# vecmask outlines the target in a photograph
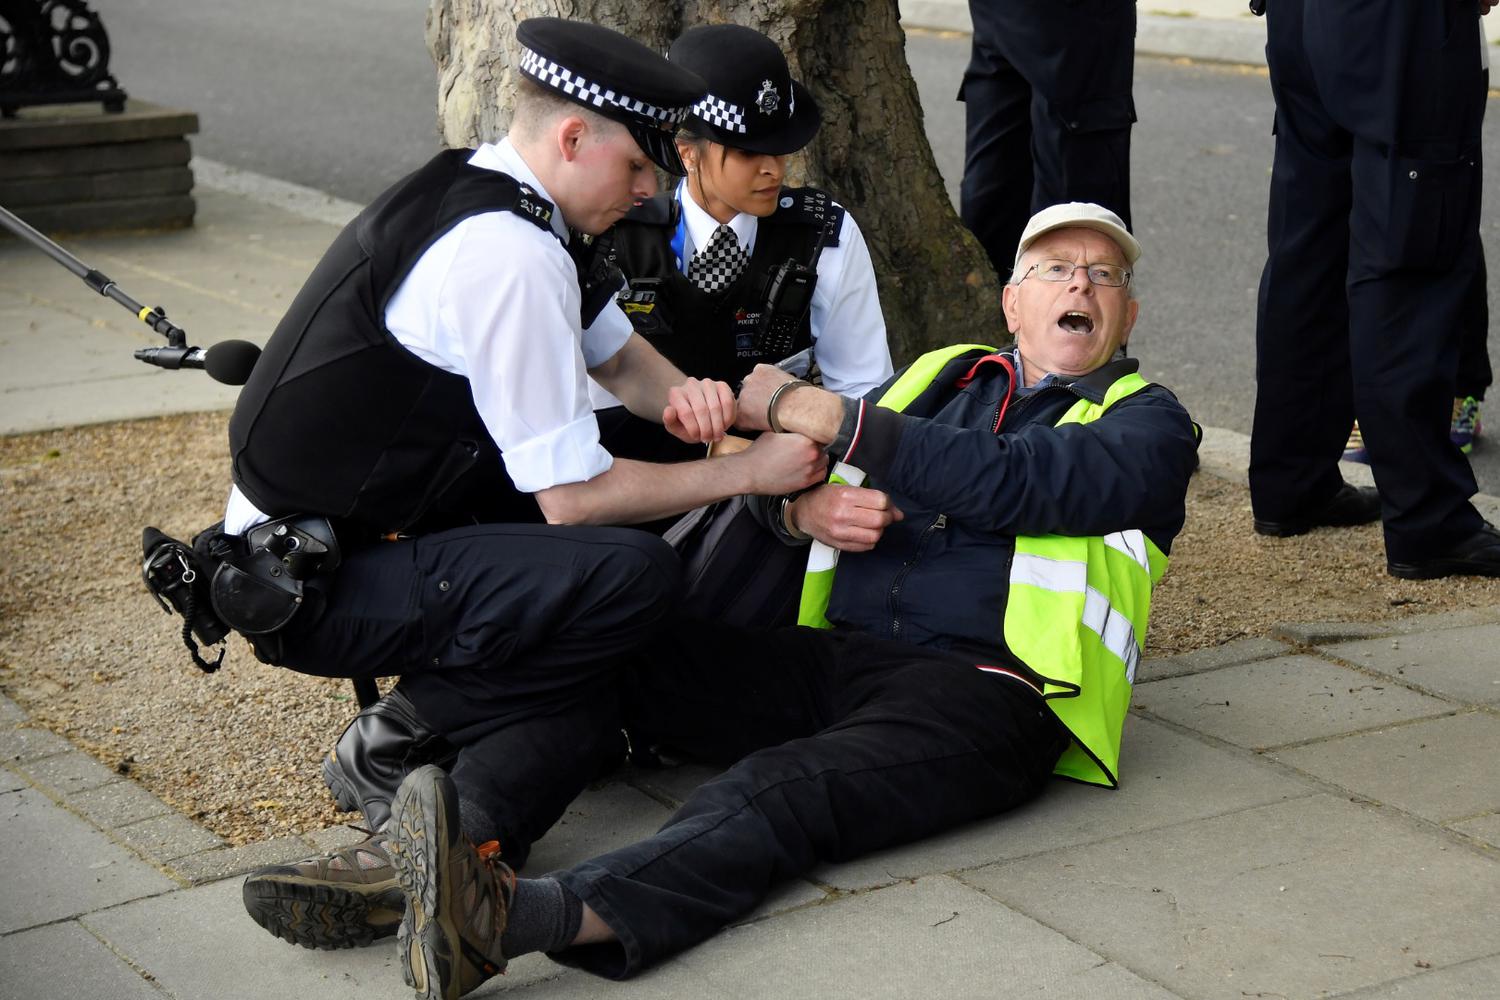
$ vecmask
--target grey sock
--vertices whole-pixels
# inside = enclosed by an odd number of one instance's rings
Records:
[[[459,796],[460,827],[462,832],[473,844],[478,845],[497,838],[497,826],[486,811],[471,800]]]
[[[582,919],[582,901],[554,878],[545,877],[536,879],[518,879],[509,909],[506,927],[501,938],[501,952],[508,960],[533,951],[554,952],[568,947],[577,935]]]

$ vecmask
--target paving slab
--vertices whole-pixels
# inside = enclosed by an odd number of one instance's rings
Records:
[[[1204,817],[1315,794],[1307,783],[1240,752],[1210,746],[1159,723],[1128,716],[1123,741],[1120,789],[1110,790],[1058,780],[1034,802],[1012,812],[913,844],[814,871],[813,879],[847,891],[886,884],[927,874],[971,868],[1069,845],[1081,845]]]
[[[648,768],[632,767],[627,773],[627,780],[633,785],[654,796],[679,806],[697,787],[722,772],[722,768],[699,764],[685,763],[671,765],[661,768]]]
[[[169,863],[189,855],[224,847],[225,841],[177,812],[114,828],[111,832],[128,846],[158,863]]]
[[[39,792],[25,789],[0,796],[0,868],[5,874],[5,889],[0,894],[0,933],[34,927],[114,904],[175,889],[175,883],[87,823],[51,802]]]
[[[19,773],[5,768],[0,768],[0,794],[31,787],[30,782]]]
[[[1494,1000],[1500,980],[1500,958],[1488,958],[1440,970],[1420,970],[1408,978],[1344,996],[1340,1000]]]
[[[117,782],[69,796],[69,804],[97,826],[106,829],[129,825],[149,818],[171,814],[176,811],[141,786],[132,782]]]
[[[77,749],[19,765],[18,769],[38,783],[63,796],[71,795],[87,791],[124,780],[122,775],[103,765],[87,754]]]
[[[1205,648],[1176,656],[1153,659],[1149,658],[1142,662],[1137,679],[1139,683],[1196,673],[1232,665],[1283,656],[1294,652],[1285,642],[1266,636],[1232,641],[1218,646]]]
[[[567,867],[656,833],[670,812],[657,801],[622,781],[612,781],[604,785],[587,790],[572,803],[560,819],[534,847],[524,870],[527,875],[534,876]]]
[[[907,998],[911,997],[988,998],[995,1000],[1041,997],[1098,998],[1112,1000],[1172,1000],[1173,994],[949,877],[936,876],[847,897],[722,933],[673,962],[698,974],[709,984],[741,997],[822,999],[828,997]]]
[[[0,721],[0,759],[15,764],[23,764],[74,750],[73,745],[63,738],[42,727],[33,725],[27,720],[23,718]]]
[[[332,951],[305,950],[274,937],[252,922],[243,909],[240,878],[233,878],[86,915],[81,922],[119,954],[156,979],[169,995],[185,999],[311,997],[321,1000],[410,1000],[412,993],[403,981],[394,938],[380,940],[367,947]],[[504,990],[558,976],[559,966],[540,955],[528,955],[512,963],[504,977],[484,990]]]
[[[1436,823],[1500,810],[1500,774],[1492,764],[1500,755],[1500,718],[1480,712],[1433,719],[1275,752],[1278,759],[1361,797],[1382,802]]]
[[[1255,750],[1379,727],[1398,721],[1433,716],[1452,711],[1457,706],[1310,656],[1294,655],[1193,675],[1136,685],[1134,700],[1138,709],[1230,743]]]
[[[1441,968],[1500,954],[1500,858],[1460,846],[1402,817],[1326,794],[1313,798],[1269,805],[982,869],[965,875],[966,881],[1076,941],[1183,996],[1203,1000],[1240,1000],[1252,996],[1298,998],[1329,996],[1405,978],[1426,965]]]
[[[1341,643],[1325,646],[1325,652],[1366,669],[1402,680],[1442,696],[1477,704],[1500,705],[1500,670],[1496,669],[1496,649],[1500,647],[1500,623],[1462,628],[1450,628],[1392,638]]]
[[[286,836],[239,847],[205,851],[189,855],[173,862],[171,867],[178,876],[196,885],[200,885],[243,874],[260,867],[298,861],[317,852],[307,841],[300,837]]]
[[[1500,848],[1500,815],[1494,814],[1489,814],[1450,824],[1451,829],[1486,843],[1495,848]]]
[[[31,1000],[76,1000],[87,997],[115,1000],[161,1000],[161,993],[78,923],[70,921],[0,937],[0,977],[6,996]]]
[[[240,880],[230,880],[130,903],[84,916],[82,924],[118,954],[154,978],[170,996],[198,1000],[221,998],[315,997],[324,1000],[409,1000],[412,991],[403,984],[393,938],[367,948],[327,952],[296,947],[271,936],[253,923],[242,909]]]

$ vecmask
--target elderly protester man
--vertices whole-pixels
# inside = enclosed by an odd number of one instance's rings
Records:
[[[458,795],[444,771],[429,764],[406,777],[392,805],[390,852],[407,902],[398,948],[408,980],[423,997],[457,997],[503,969],[508,959],[536,949],[604,976],[623,977],[703,939],[752,909],[775,884],[825,862],[841,861],[1005,811],[1039,794],[1054,774],[1108,787],[1117,785],[1120,734],[1146,629],[1151,592],[1182,523],[1187,482],[1195,463],[1196,427],[1170,391],[1145,381],[1123,351],[1139,310],[1129,286],[1140,247],[1113,212],[1075,202],[1039,212],[1022,236],[1003,308],[1018,345],[1007,351],[967,345],[927,354],[862,400],[844,398],[760,365],[747,379],[738,403],[740,427],[796,432],[823,445],[843,479],[772,505],[787,536],[815,537],[799,626],[764,632],[678,619],[647,645],[636,669],[633,713],[638,731],[691,756],[736,764],[698,789],[656,835],[544,878],[518,880],[489,844],[476,848],[463,835]],[[868,473],[868,487],[849,484],[856,467]]]

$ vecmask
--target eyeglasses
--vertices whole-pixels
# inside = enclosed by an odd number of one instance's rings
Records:
[[[1033,265],[1023,274],[1018,284],[1034,272],[1040,280],[1059,283],[1069,281],[1076,270],[1080,268],[1084,269],[1089,280],[1093,285],[1109,287],[1119,287],[1127,285],[1133,273],[1119,265],[1104,263],[1078,264],[1071,261],[1060,259],[1045,259]]]

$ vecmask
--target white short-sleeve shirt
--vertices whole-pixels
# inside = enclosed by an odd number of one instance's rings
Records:
[[[389,300],[385,314],[386,327],[400,344],[425,362],[469,380],[476,406],[518,490],[531,493],[596,477],[611,468],[612,457],[602,448],[589,394],[587,370],[609,360],[631,336],[630,322],[616,306],[607,306],[587,330],[580,329],[581,296],[575,267],[563,244],[569,235],[560,209],[553,212],[551,223],[556,236],[509,211],[487,212],[465,219],[429,246]],[[552,199],[508,139],[479,147],[469,163],[505,173]],[[234,488],[226,515],[226,530],[237,534],[266,518]]]
[[[817,263],[818,278],[810,306],[809,320],[818,366],[823,375],[824,389],[857,398],[883,383],[893,372],[876,279],[867,243],[851,214],[844,212],[837,245],[823,248]],[[719,223],[691,198],[684,181],[679,183],[676,197],[682,208],[686,235],[680,267],[685,274],[692,255],[698,247],[706,246]],[[742,212],[727,223],[748,253],[753,253],[760,219]],[[617,399],[596,383],[591,383],[591,393],[596,409],[620,405]]]

